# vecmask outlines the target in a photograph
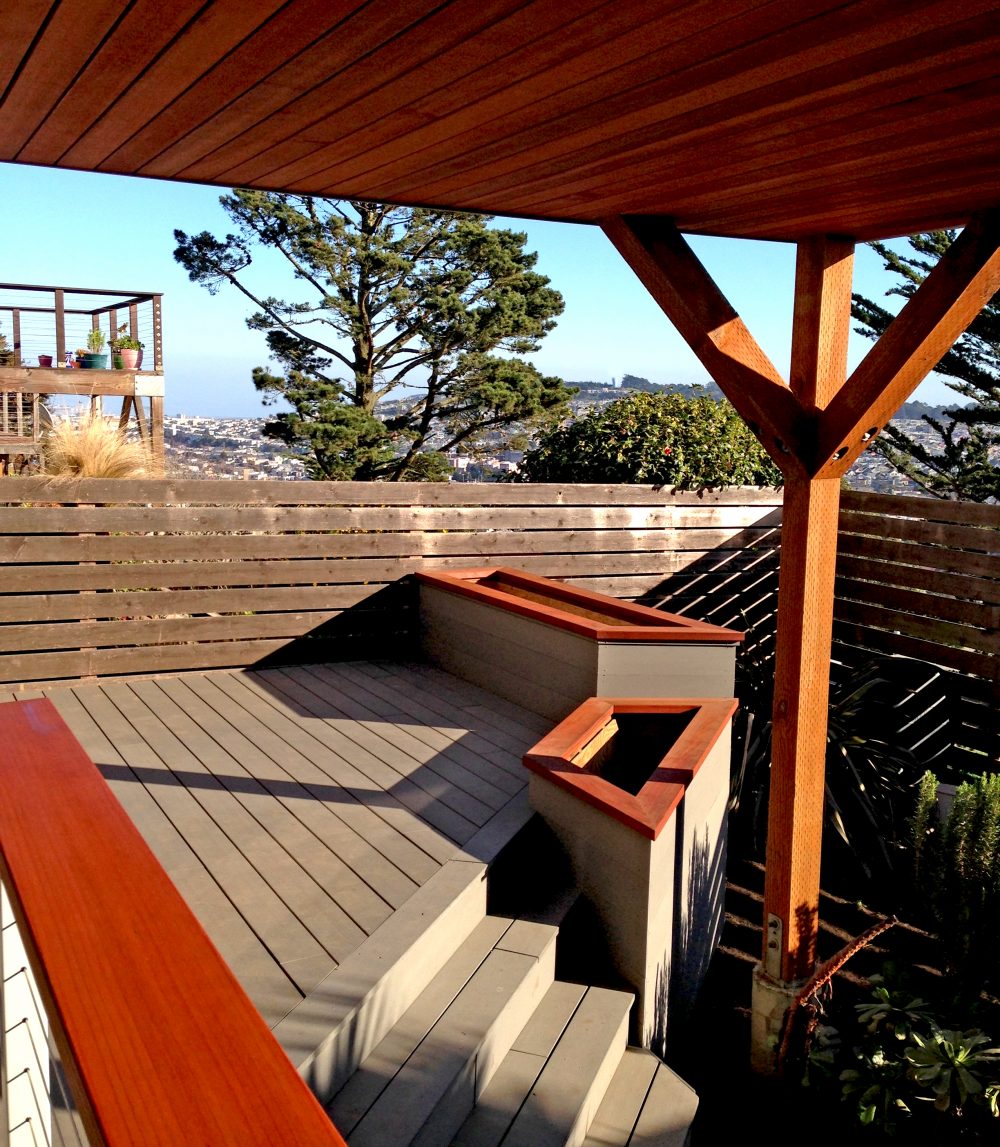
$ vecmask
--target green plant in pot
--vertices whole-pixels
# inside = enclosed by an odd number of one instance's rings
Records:
[[[86,369],[105,369],[107,365],[107,354],[103,353],[105,345],[105,336],[99,328],[94,328],[87,335],[87,351],[80,355],[80,366]]]
[[[124,324],[119,327],[111,342],[113,365],[115,369],[137,369],[141,366],[142,351],[145,345],[127,331],[127,326]]]

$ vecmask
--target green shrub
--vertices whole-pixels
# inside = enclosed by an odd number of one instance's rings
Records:
[[[956,1012],[939,1009],[937,1015],[926,1001],[912,995],[903,981],[894,980],[893,970],[887,966],[888,978],[872,976],[872,1000],[854,1006],[855,1017],[843,1016],[842,1026],[827,1025],[816,1030],[805,1084],[821,1089],[836,1087],[858,1123],[871,1127],[873,1132],[913,1145],[984,1144],[997,1140],[996,1120],[1000,1113],[1000,1050],[983,1030],[948,1027],[939,1022],[940,1013],[954,1017]]]
[[[954,975],[956,985],[973,997],[992,979],[996,982],[997,954],[1000,943],[1000,775],[986,775],[958,786],[946,816],[939,815],[937,779],[927,772],[921,782],[912,823],[915,896],[916,903],[925,906],[928,927],[938,936],[944,951],[948,971]]]
[[[637,483],[689,487],[758,485],[780,485],[781,473],[730,403],[705,396],[690,398],[682,395],[639,393],[618,400],[545,434],[534,449],[527,452],[521,465],[521,480],[534,482]]]

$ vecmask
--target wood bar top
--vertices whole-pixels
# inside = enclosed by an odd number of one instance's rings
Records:
[[[0,867],[91,1142],[110,1145],[243,1147],[297,1144],[343,1146],[343,1140],[292,1065],[98,771],[47,698],[0,706]]]

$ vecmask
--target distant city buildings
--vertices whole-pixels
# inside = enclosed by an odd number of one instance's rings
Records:
[[[303,461],[292,454],[287,447],[263,435],[264,419],[219,418],[179,415],[165,418],[165,450],[167,470],[172,476],[210,479],[283,480],[302,480],[308,477]],[[895,471],[873,451],[866,451],[847,474],[847,483],[854,489],[889,493],[918,495],[923,492],[912,482]],[[483,481],[494,480],[517,471],[524,452],[498,448],[494,454],[471,457],[452,450],[447,455],[454,481]],[[920,419],[902,419],[893,421],[915,439],[933,448],[936,436]],[[595,403],[593,394],[581,392],[572,405],[581,410]]]

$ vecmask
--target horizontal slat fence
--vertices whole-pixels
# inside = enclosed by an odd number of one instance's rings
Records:
[[[1000,762],[1000,723],[997,719],[1000,682],[1000,506],[851,492],[842,497],[834,627],[835,657],[854,667],[873,655],[901,656],[921,663],[902,666],[911,679],[913,694],[906,705],[906,744],[916,747],[925,761],[944,757],[956,768],[976,772]]]
[[[762,635],[771,629],[781,491],[733,489],[690,493],[649,487],[540,485],[58,480],[0,479],[0,556],[5,568],[0,600],[0,683],[24,683],[288,661],[391,656],[412,649],[414,592],[406,576],[420,569],[511,564],[623,598],[636,599],[744,629],[759,623]]]

